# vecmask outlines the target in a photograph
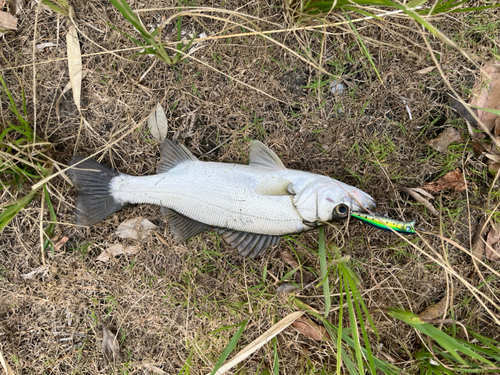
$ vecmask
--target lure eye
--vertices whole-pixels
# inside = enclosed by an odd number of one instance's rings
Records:
[[[349,209],[347,205],[343,204],[340,204],[336,206],[333,211],[333,218],[338,220],[342,220],[348,217]]]
[[[406,231],[410,232],[411,231],[411,227],[410,226],[406,226],[405,230],[406,228]]]

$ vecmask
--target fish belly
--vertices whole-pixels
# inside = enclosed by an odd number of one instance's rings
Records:
[[[303,224],[301,217],[293,206],[291,197],[287,195],[281,196],[255,194],[256,187],[265,179],[273,178],[276,172],[257,169],[246,165],[194,161],[181,164],[165,173],[150,176],[138,177],[123,175],[112,178],[111,191],[116,201],[123,203],[147,203],[167,207],[187,217],[214,227],[231,229],[236,231],[272,235],[280,235],[301,232],[310,228]]]

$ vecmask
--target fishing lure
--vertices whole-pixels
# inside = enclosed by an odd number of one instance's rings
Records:
[[[382,216],[375,215],[356,212],[351,212],[351,216],[376,228],[384,230],[390,232],[393,230],[400,233],[405,234],[415,234],[415,220],[408,222],[401,221],[395,220]]]

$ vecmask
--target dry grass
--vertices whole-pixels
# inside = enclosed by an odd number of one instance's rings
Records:
[[[169,121],[169,138],[179,139],[202,160],[247,163],[249,139],[259,139],[276,151],[287,167],[330,175],[363,189],[379,202],[377,211],[398,219],[416,219],[419,227],[447,236],[466,248],[481,214],[495,206],[497,197],[485,202],[491,180],[468,144],[451,146],[447,155],[435,154],[426,144],[444,128],[452,125],[466,134],[466,125],[446,106],[448,89],[437,72],[419,76],[415,71],[433,65],[421,35],[409,20],[394,18],[385,23],[373,21],[357,25],[381,75],[381,84],[348,28],[273,33],[272,38],[289,49],[261,36],[243,36],[203,41],[202,47],[173,68],[147,56],[133,56],[137,51],[128,39],[108,25],[133,33],[120,14],[106,2],[77,1],[75,7],[86,76],[82,88],[82,122],[70,92],[61,97],[59,121],[55,113],[55,103],[69,79],[65,55],[66,19],[34,5],[21,13],[18,34],[1,39],[0,71],[19,104],[21,100],[20,81],[26,92],[29,120],[53,146],[53,159],[65,164],[73,154],[90,155],[99,151],[97,160],[131,175],[154,174],[159,155],[159,144],[146,133],[145,119],[161,102]],[[73,228],[75,193],[63,177],[50,180],[51,199],[59,218],[57,232],[70,238],[63,248],[44,254],[48,273],[25,280],[22,276],[43,265],[40,253],[40,221],[50,217],[36,202],[25,208],[0,235],[0,349],[15,373],[152,373],[152,365],[168,374],[177,374],[192,352],[193,374],[209,373],[241,321],[251,318],[237,348],[245,346],[294,309],[285,296],[274,293],[280,279],[291,269],[280,259],[279,252],[292,246],[304,264],[319,276],[318,256],[288,242],[257,260],[243,260],[215,234],[203,234],[183,245],[174,242],[156,206],[135,206],[113,215],[93,228],[78,232]],[[476,268],[468,255],[457,247],[428,236],[425,241],[448,262],[445,269],[400,238],[350,221],[337,229],[326,227],[327,237],[349,254],[361,280],[365,301],[371,309],[397,307],[418,313],[448,294],[451,287],[458,292],[450,302],[449,315],[488,337],[500,340],[499,329],[488,312],[450,272],[450,268],[498,304],[498,262]],[[282,11],[263,1],[225,4],[224,8],[254,16],[252,23],[218,13],[217,18],[183,17],[182,30],[214,36],[244,32],[234,21],[256,30],[288,29]],[[336,361],[328,345],[304,338],[290,328],[278,336],[279,370],[288,374],[334,372]],[[382,340],[375,354],[415,374],[418,368],[412,354],[422,347],[416,333],[405,325],[380,314],[373,315]],[[499,30],[472,29],[490,23],[488,12],[440,18],[435,25],[486,60],[499,43]],[[417,187],[456,167],[462,167],[470,185],[468,202],[461,192],[444,192],[436,198],[441,221],[433,217],[401,191],[402,186]],[[120,241],[113,232],[121,221],[142,215],[159,226],[158,234],[144,241],[128,241],[141,249],[135,257],[119,256],[108,264],[94,261],[101,251]],[[466,96],[478,71],[462,55],[431,38],[432,49],[439,54],[440,65],[454,88]],[[122,352],[122,363],[115,366],[106,364],[101,348],[103,323],[117,336]],[[177,2],[145,2],[139,7],[168,9],[139,13],[146,28],[176,14]],[[250,374],[272,366],[272,346],[266,346],[244,363]],[[348,92],[336,98],[322,82],[328,78],[314,65],[338,77]],[[300,299],[321,312],[324,307],[321,288],[301,291]],[[339,307],[336,283],[333,279],[331,321],[336,322]],[[313,231],[297,237],[305,245],[316,248],[317,233]],[[36,44],[51,41],[60,46],[31,53],[33,39]],[[2,96],[0,122],[13,119]],[[420,239],[411,240],[427,253],[433,254]],[[173,22],[163,30],[174,41]],[[412,121],[401,98],[408,100]]]

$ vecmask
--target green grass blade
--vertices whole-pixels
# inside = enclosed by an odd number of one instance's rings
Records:
[[[339,316],[338,320],[339,322],[337,340],[337,363],[336,367],[337,375],[341,375],[341,370],[342,358],[341,353],[342,345],[343,321],[343,297],[344,291],[342,279],[342,275],[339,266],[338,268],[339,284],[340,298],[339,305],[340,307],[339,312]]]
[[[241,323],[240,327],[234,335],[225,349],[222,354],[213,370],[212,369],[211,375],[214,375],[223,364],[229,355],[235,347],[248,322],[248,319]]]
[[[389,315],[405,322],[422,333],[430,337],[434,340],[460,363],[464,365],[467,365],[466,361],[457,353],[460,352],[470,357],[480,361],[490,366],[495,367],[493,363],[462,344],[456,339],[448,335],[430,324],[423,322],[418,315],[406,311],[390,309]]]
[[[359,318],[359,325],[360,325],[367,353],[366,357],[368,360],[369,366],[372,374],[376,374],[375,364],[374,363],[374,358],[369,341],[359,301],[360,299],[362,302],[361,295],[357,287],[357,283],[355,279],[350,276],[353,271],[343,264],[339,266],[345,270],[344,276],[345,275],[349,283],[349,286],[353,294],[353,299],[355,304],[357,315]]]
[[[28,194],[19,200],[3,208],[4,209],[0,214],[0,232],[2,232],[6,225],[16,216],[18,212],[31,202],[38,190],[31,190]]]
[[[273,356],[274,360],[273,361],[273,374],[275,375],[279,375],[279,360],[277,348],[277,337],[273,338],[273,350],[274,352]]]
[[[325,304],[325,310],[324,317],[327,317],[329,314],[331,306],[331,301],[329,285],[328,272],[328,266],[327,262],[325,241],[324,232],[324,228],[320,226],[319,231],[319,236],[318,245],[320,265],[322,282],[323,286],[323,292]]]
[[[351,28],[355,34],[361,47],[363,51],[367,57],[375,72],[381,83],[383,84],[383,81],[371,57],[371,55],[365,45],[355,26],[346,12],[344,10],[344,14],[348,21]]]
[[[359,339],[359,335],[357,319],[356,314],[353,307],[353,302],[351,296],[351,292],[349,282],[344,270],[341,271],[344,282],[345,287],[347,304],[349,316],[350,325],[352,337],[354,344],[355,353],[358,366],[358,371],[362,374],[364,374],[363,358],[361,352],[361,344]]]

